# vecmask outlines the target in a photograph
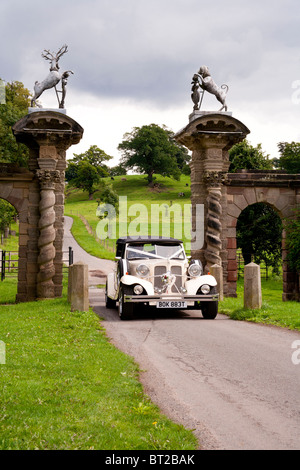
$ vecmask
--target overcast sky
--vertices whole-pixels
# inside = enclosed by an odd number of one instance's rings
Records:
[[[117,164],[120,156],[117,148],[125,132],[130,132],[133,127],[154,123],[164,125],[176,132],[186,125],[193,106],[191,99],[191,78],[201,65],[207,65],[216,83],[229,85],[228,109],[251,130],[248,141],[253,145],[261,143],[264,151],[272,157],[278,156],[277,143],[283,141],[300,141],[300,0],[214,0],[210,1],[196,0],[55,0],[48,2],[39,0],[0,0],[0,77],[6,81],[19,80],[32,92],[35,80],[42,81],[49,72],[49,63],[40,56],[45,48],[56,53],[63,44],[68,44],[68,52],[60,60],[61,70],[74,70],[68,81],[66,104],[67,113],[85,129],[82,142],[68,151],[69,158],[88,149],[90,145],[96,145],[115,158],[113,164]],[[44,107],[57,107],[54,89],[41,95],[40,101]],[[205,94],[202,109],[212,111],[220,109],[220,105],[214,97]]]

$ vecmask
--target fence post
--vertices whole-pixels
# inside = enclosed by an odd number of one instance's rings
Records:
[[[73,264],[73,251],[72,247],[69,247],[69,266]]]
[[[2,255],[1,272],[1,280],[2,282],[5,278],[5,257],[6,253],[3,249],[2,251]]]

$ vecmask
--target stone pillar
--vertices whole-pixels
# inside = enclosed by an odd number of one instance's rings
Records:
[[[216,265],[212,265],[210,270],[210,274],[215,277],[218,287],[219,299],[221,302],[224,298],[223,291],[223,271],[222,266],[215,264]]]
[[[51,298],[61,296],[62,291],[63,265],[63,254],[64,194],[66,159],[66,151],[70,146],[78,143],[82,138],[83,130],[79,124],[65,114],[56,110],[34,108],[32,112],[16,123],[13,127],[13,132],[18,142],[24,143],[29,149],[29,160],[28,165],[33,177],[32,190],[29,196],[29,205],[28,214],[24,214],[29,223],[27,231],[23,236],[28,238],[27,246],[22,250],[22,254],[28,261],[30,252],[30,264],[26,262],[30,269],[30,299],[37,298]],[[39,232],[34,239],[30,235],[35,231]]]
[[[208,112],[196,111],[189,116],[189,124],[175,135],[176,140],[181,144],[192,150],[191,175],[192,226],[194,231],[196,226],[195,219],[195,206],[201,203],[204,207],[204,244],[202,248],[193,249],[192,243],[192,257],[200,259],[205,267],[205,272],[209,271],[212,265],[216,264],[223,267],[224,283],[224,294],[227,283],[227,235],[227,189],[225,183],[230,162],[228,152],[233,145],[244,140],[250,131],[244,124],[232,117],[232,113],[222,112]]]
[[[260,309],[262,305],[261,277],[260,272],[260,266],[254,263],[249,263],[251,264],[246,265],[244,269],[244,308],[253,309]]]
[[[81,262],[77,262],[69,267],[68,292],[68,300],[71,304],[71,311],[79,310],[80,311],[88,311],[89,307],[88,281],[88,266]]]

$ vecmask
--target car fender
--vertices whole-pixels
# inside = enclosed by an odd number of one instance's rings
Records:
[[[202,285],[207,284],[212,287],[217,286],[217,282],[215,278],[211,275],[205,275],[198,277],[187,281],[185,286],[187,290],[187,293],[191,295],[196,295],[197,291]]]
[[[112,272],[108,274],[107,277],[106,284],[107,282],[107,296],[110,298],[115,299],[116,297],[116,293],[114,283],[114,278],[115,274],[116,273]]]
[[[152,283],[144,279],[139,278],[135,276],[129,275],[125,275],[124,277],[123,275],[120,281],[122,284],[130,286],[130,285],[137,284],[141,285],[146,291],[147,294],[149,295],[153,295],[154,293],[154,289]]]

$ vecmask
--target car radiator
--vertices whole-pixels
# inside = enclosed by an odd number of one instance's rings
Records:
[[[167,270],[166,266],[155,266],[154,273],[154,287],[161,289],[165,286],[165,285],[162,280],[162,276],[167,272]],[[178,291],[182,286],[182,270],[181,266],[171,266],[171,271],[170,269],[171,274],[175,275],[176,279],[175,283],[172,287],[172,292],[177,293]]]

